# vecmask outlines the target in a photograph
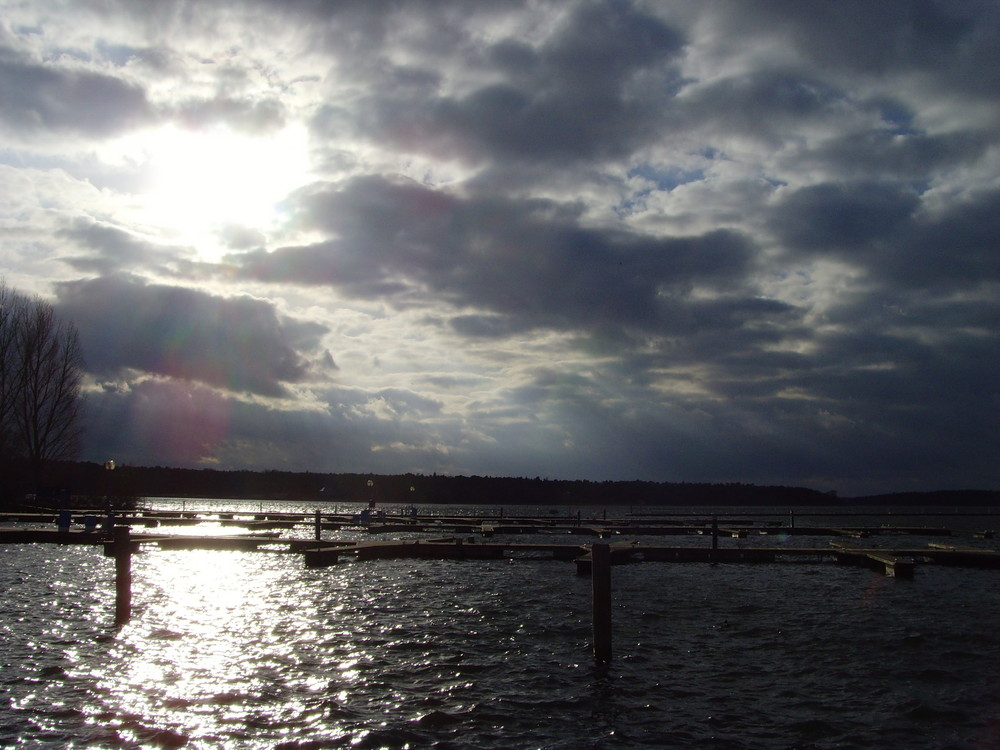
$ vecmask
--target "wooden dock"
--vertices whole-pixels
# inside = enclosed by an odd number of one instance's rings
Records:
[[[828,562],[865,567],[898,579],[912,579],[919,563],[1000,570],[1000,551],[933,542],[922,547],[852,546],[875,535],[952,537],[951,529],[936,527],[783,527],[725,523],[714,517],[686,522],[617,521],[532,519],[432,518],[380,519],[375,523],[358,527],[356,519],[317,513],[289,518],[214,516],[211,521],[225,527],[241,526],[246,531],[231,535],[165,534],[170,525],[190,526],[208,519],[197,515],[163,515],[135,514],[116,527],[95,528],[92,513],[83,531],[47,528],[0,528],[0,544],[49,544],[102,546],[104,554],[115,559],[115,628],[128,624],[132,610],[132,558],[135,553],[152,544],[163,550],[228,550],[300,555],[308,568],[328,567],[352,560],[355,565],[381,560],[418,559],[464,561],[539,559],[576,562],[576,574],[592,577],[593,651],[598,665],[611,660],[612,634],[611,566],[651,562],[733,564],[757,564],[791,562],[819,564]],[[746,545],[743,541],[749,535],[784,535],[779,546]],[[786,543],[791,538],[831,536],[827,546],[791,546]],[[354,526],[359,539],[322,540],[323,530],[342,530]],[[538,536],[566,537],[583,535],[611,541],[575,542],[564,541],[538,542]],[[313,526],[314,539],[284,537],[284,532],[306,524]],[[687,545],[665,545],[646,540],[653,536],[672,537],[689,536]],[[409,537],[419,533],[430,534],[425,538],[372,538],[403,534]],[[132,527],[157,528],[157,533],[132,533]],[[39,526],[38,516],[13,520]],[[741,540],[734,546],[719,545],[724,538]],[[517,539],[530,534],[532,542]]]
[[[584,543],[532,543],[513,540],[482,540],[471,537],[438,537],[426,539],[392,540],[357,539],[332,541],[284,538],[275,533],[250,533],[239,535],[210,536],[137,533],[129,536],[129,545],[134,552],[151,545],[166,550],[219,550],[258,551],[301,555],[306,566],[317,568],[344,563],[396,559],[473,560],[546,560],[575,562],[578,574],[589,575],[592,545]],[[726,547],[664,545],[634,540],[618,540],[609,544],[611,565],[621,565],[651,562],[732,564],[793,563],[819,564],[829,562],[867,567],[893,577],[912,578],[917,566],[925,564],[984,569],[1000,569],[1000,551],[937,545],[883,548],[849,546],[838,541],[825,547],[784,546]],[[112,554],[112,539],[105,533],[64,532],[46,529],[0,529],[0,545],[31,543],[102,546],[107,554]]]
[[[537,517],[521,516],[459,516],[428,514],[394,515],[375,515],[362,522],[356,513],[322,512],[319,517],[322,530],[356,529],[363,534],[386,535],[411,532],[418,533],[496,536],[527,534],[567,534],[607,538],[619,536],[706,536],[714,532],[723,537],[744,538],[761,535],[800,536],[827,536],[857,538],[887,535],[949,536],[955,533],[947,527],[878,525],[854,526],[815,526],[785,525],[776,520],[687,515],[616,518],[584,518],[579,515]],[[135,510],[116,513],[116,524],[133,527],[192,526],[210,521],[224,527],[238,527],[250,530],[288,530],[315,525],[316,513],[269,512],[256,513]],[[48,512],[0,514],[0,522],[40,524],[56,524],[57,511]],[[87,514],[103,520],[103,511],[74,511],[74,518],[78,525]],[[992,530],[968,532],[978,538],[992,538]]]
[[[129,536],[132,550],[151,544],[163,549],[210,549],[299,553],[308,567],[322,567],[343,562],[388,559],[493,560],[542,559],[575,561],[578,573],[589,574],[592,543],[569,537],[587,537],[609,541],[611,565],[645,562],[760,563],[789,562],[830,562],[866,566],[892,577],[909,578],[920,563],[1000,570],[1000,551],[933,542],[924,547],[889,548],[884,544],[848,547],[873,537],[956,537],[964,534],[979,540],[993,538],[990,531],[957,532],[945,526],[786,526],[774,521],[710,516],[624,518],[439,516],[435,515],[377,516],[361,524],[357,515],[346,513],[210,513],[145,510],[116,515],[115,523],[135,529],[156,529],[155,533],[134,532]],[[19,528],[19,524],[52,525],[57,521],[56,513],[0,514],[0,520],[15,524],[14,528],[0,528],[0,544],[37,543],[110,545],[110,536],[104,531],[61,531],[54,528]],[[170,526],[186,527],[208,522],[243,532],[217,535],[170,534]],[[285,538],[284,533],[303,526],[315,529],[315,539]],[[790,539],[830,537],[829,546],[790,545]],[[682,544],[667,545],[645,540],[651,537],[689,537]],[[321,540],[322,532],[354,532],[353,539]],[[781,536],[781,546],[759,545],[763,536]],[[96,511],[76,511],[77,526],[85,516],[96,516]],[[517,540],[526,534],[535,538],[529,542]],[[552,543],[536,541],[540,537],[552,537]],[[758,536],[752,545],[741,541]],[[728,539],[742,540],[735,543],[719,543]]]

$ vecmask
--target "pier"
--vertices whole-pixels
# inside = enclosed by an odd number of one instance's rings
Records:
[[[989,529],[955,530],[945,526],[803,526],[765,520],[705,516],[602,519],[535,517],[494,518],[432,515],[372,516],[317,511],[313,513],[261,513],[253,514],[138,511],[107,518],[100,529],[94,512],[77,513],[79,530],[73,530],[64,513],[0,514],[0,544],[28,544],[91,545],[115,560],[115,628],[128,623],[132,606],[132,555],[151,546],[163,550],[216,550],[299,555],[307,568],[323,568],[346,563],[368,564],[381,560],[417,559],[451,561],[549,560],[575,563],[576,574],[593,578],[593,652],[598,665],[611,660],[611,566],[645,563],[774,564],[784,563],[852,565],[897,579],[912,579],[919,564],[1000,570],[1000,550],[982,547],[994,534]],[[934,541],[917,544],[918,537],[949,538],[953,543]],[[339,538],[322,538],[333,531]],[[889,544],[907,538],[908,544]],[[203,534],[191,528],[203,525]],[[217,534],[216,528],[234,532]]]
[[[1000,569],[1000,551],[962,543],[963,538],[981,543],[994,537],[991,529],[960,531],[944,525],[802,525],[765,518],[701,515],[653,515],[625,518],[517,516],[379,515],[359,519],[356,513],[223,513],[141,510],[115,514],[114,526],[129,528],[131,550],[150,544],[162,549],[218,549],[299,553],[308,567],[322,567],[349,561],[410,558],[450,560],[547,559],[576,562],[578,572],[589,575],[589,562],[594,541],[607,541],[612,565],[646,562],[769,563],[784,562],[833,562],[866,566],[896,577],[909,577],[917,563]],[[95,511],[76,511],[75,520],[81,531],[57,529],[58,511],[0,514],[0,543],[112,544],[107,529],[96,529]],[[901,538],[950,537],[955,543],[891,544],[887,542]],[[209,524],[227,533],[191,534],[184,529]],[[349,534],[350,538],[322,539],[328,533]],[[677,543],[665,544],[651,537],[676,538]],[[313,531],[311,538],[302,536],[303,529]],[[809,537],[811,544],[795,543]]]

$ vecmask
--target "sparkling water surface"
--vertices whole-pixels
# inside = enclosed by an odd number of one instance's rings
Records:
[[[378,560],[307,570],[298,554],[255,552],[146,549],[133,557],[133,619],[119,631],[113,630],[114,564],[96,548],[48,545],[0,545],[0,583],[6,593],[0,606],[0,747],[382,748],[996,748],[1000,741],[1000,572],[921,565],[912,581],[894,580],[861,568],[822,564],[718,564],[646,563],[613,568],[614,657],[607,667],[594,666],[591,644],[591,584],[571,563],[541,560],[493,561]],[[725,545],[777,544],[771,536],[721,541]],[[706,544],[701,538],[641,538],[645,542]],[[798,546],[825,545],[825,539],[788,538]],[[925,546],[928,538],[905,537],[906,546]],[[969,519],[970,528],[981,527],[985,519]],[[337,533],[364,539],[357,529]]]

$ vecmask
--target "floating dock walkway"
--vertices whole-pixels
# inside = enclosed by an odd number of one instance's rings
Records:
[[[715,517],[709,515],[665,517],[614,518],[548,517],[513,516],[375,515],[361,525],[356,513],[324,513],[319,514],[322,531],[335,531],[346,528],[355,528],[361,533],[376,534],[421,533],[503,535],[532,534],[572,534],[605,538],[623,535],[638,536],[684,536],[713,534],[741,538],[756,535],[807,536],[839,536],[855,538],[883,535],[951,536],[953,532],[949,527],[875,526],[819,526],[783,525],[781,521]],[[141,510],[119,514],[115,523],[132,527],[193,526],[208,522],[224,527],[237,527],[249,530],[289,530],[299,527],[314,527],[316,513],[223,513]],[[46,513],[0,513],[0,522],[39,524],[56,524],[57,511]],[[89,514],[100,515],[100,511],[73,511],[78,521]],[[980,538],[992,538],[992,530],[975,531]]]
[[[84,531],[71,531],[65,526],[61,529],[36,527],[57,522],[55,514],[28,514],[0,517],[0,523],[26,523],[37,528],[0,528],[0,544],[42,543],[102,546],[105,555],[115,558],[115,627],[120,628],[130,621],[132,606],[132,556],[144,546],[154,545],[165,550],[202,549],[251,551],[301,555],[305,566],[319,569],[350,559],[359,562],[390,559],[482,560],[548,559],[576,562],[576,574],[590,576],[593,590],[593,647],[595,660],[602,665],[611,660],[612,631],[611,566],[643,562],[756,564],[784,562],[817,563],[827,562],[867,567],[898,579],[912,578],[918,563],[1000,570],[1000,551],[930,541],[926,546],[891,547],[884,543],[862,547],[857,545],[873,536],[959,536],[947,527],[789,527],[713,517],[679,520],[565,519],[535,518],[500,519],[463,517],[432,517],[380,518],[361,527],[354,516],[316,512],[311,514],[258,514],[248,518],[220,515],[133,513],[98,532],[94,513],[84,515]],[[189,526],[206,522],[246,530],[242,533],[222,535],[162,533],[171,525]],[[539,536],[565,537],[585,535],[608,541],[578,542],[538,542]],[[779,546],[748,545],[743,541],[751,535],[765,536],[780,535]],[[826,546],[790,546],[789,538],[830,537]],[[686,545],[662,545],[647,540],[651,536],[670,537],[693,536]],[[312,525],[313,539],[283,537],[284,532],[305,525]],[[350,530],[363,538],[322,540],[322,532]],[[963,532],[978,540],[993,539],[993,532],[989,531]],[[424,538],[387,539],[383,536],[425,534]],[[158,530],[132,533],[132,527]],[[726,537],[737,542],[720,545]],[[517,539],[530,534],[532,541]]]
[[[831,562],[868,567],[893,577],[910,578],[919,564],[935,564],[1000,570],[1000,551],[940,542],[889,547],[882,538],[878,545],[860,545],[871,537],[961,537],[982,540],[994,538],[991,530],[956,531],[946,526],[822,526],[782,525],[781,521],[709,516],[618,518],[440,516],[436,515],[377,516],[360,525],[355,513],[216,513],[149,511],[126,512],[114,521],[137,531],[130,534],[129,547],[133,552],[148,544],[164,549],[218,549],[302,554],[305,566],[324,567],[350,560],[361,561],[410,558],[452,560],[548,559],[576,562],[578,573],[589,574],[593,543],[562,541],[578,535],[609,541],[611,565],[649,562],[765,563],[786,562],[812,563]],[[89,531],[65,531],[37,526],[56,524],[57,513],[0,514],[0,521],[15,524],[10,528],[0,528],[0,543],[104,544],[110,552],[111,536],[93,528],[95,511],[75,512],[77,524],[89,515]],[[207,523],[234,530],[233,534],[168,533],[171,526],[184,527]],[[790,545],[790,539],[829,537],[827,545]],[[313,539],[285,537],[284,532],[305,527],[314,530]],[[656,544],[649,537],[690,537],[682,544]],[[350,532],[357,538],[322,541],[322,533]],[[762,544],[770,536],[780,537],[780,545]],[[553,537],[552,543],[537,541],[539,537]],[[403,536],[431,535],[426,538],[397,538]],[[741,541],[757,536],[752,546]],[[534,538],[530,542],[518,540],[527,534]]]

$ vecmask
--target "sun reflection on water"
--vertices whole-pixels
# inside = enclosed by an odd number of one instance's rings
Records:
[[[906,586],[859,569],[831,565],[703,566],[644,564],[615,572],[616,666],[609,671],[590,666],[590,582],[554,562],[355,561],[324,569],[307,569],[299,556],[269,552],[146,550],[134,556],[134,618],[120,631],[111,630],[113,561],[93,549],[30,546],[0,552],[0,583],[8,592],[0,623],[6,705],[0,747],[245,748],[300,750],[310,747],[579,747],[614,746],[689,746],[729,725],[734,746],[805,746],[817,739],[814,696],[823,695],[825,745],[857,746],[856,738],[877,736],[870,746],[953,746],[955,737],[996,739],[985,723],[996,716],[990,694],[1000,662],[999,607],[993,571],[956,571],[930,566]]]
[[[265,725],[272,731],[278,726],[289,731],[313,723],[331,702],[331,683],[336,684],[339,702],[345,701],[366,654],[356,648],[344,659],[330,653],[330,678],[301,668],[304,663],[316,663],[315,645],[317,626],[324,624],[307,592],[295,556],[200,550],[162,552],[152,551],[135,557],[136,582],[133,621],[123,629],[112,646],[119,669],[114,675],[103,675],[100,688],[110,694],[108,702],[120,707],[120,735],[136,742],[149,741],[150,727],[173,727],[188,737],[210,738],[247,732],[249,737]]]

